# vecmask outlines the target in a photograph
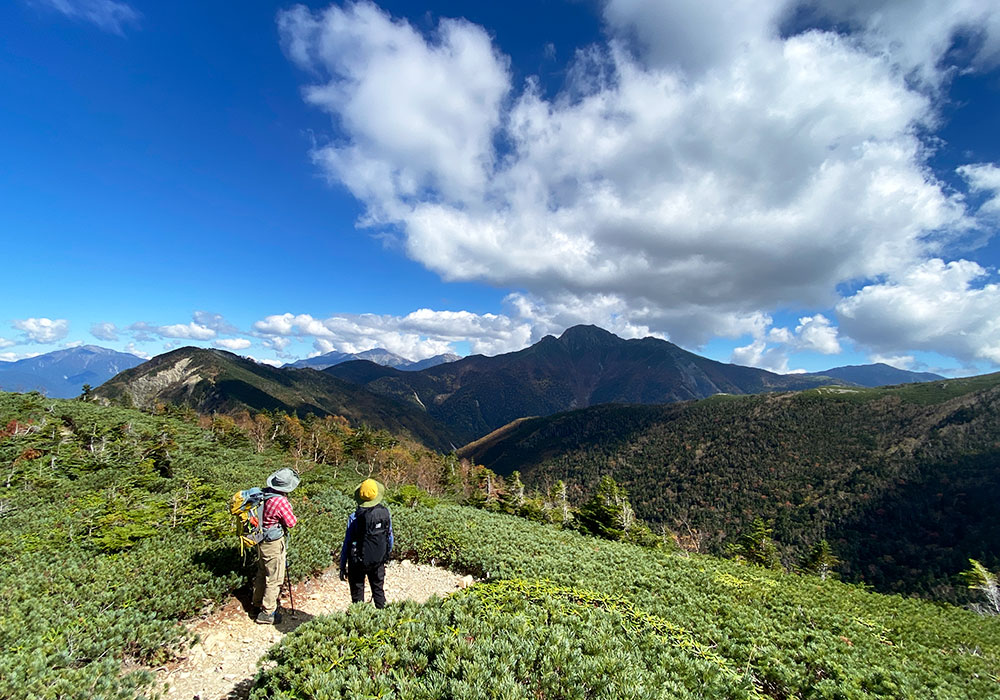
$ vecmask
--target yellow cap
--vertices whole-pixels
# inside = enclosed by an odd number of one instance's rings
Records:
[[[359,495],[363,501],[367,502],[375,499],[378,494],[378,487],[377,482],[373,479],[368,479],[361,483],[359,490]]]

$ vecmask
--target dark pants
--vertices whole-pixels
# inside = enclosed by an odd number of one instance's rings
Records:
[[[364,584],[367,575],[372,594],[372,598],[376,608],[383,609],[386,603],[383,586],[385,575],[385,565],[381,564],[374,567],[366,568],[359,566],[349,566],[348,577],[351,593],[352,603],[359,603],[364,601]]]

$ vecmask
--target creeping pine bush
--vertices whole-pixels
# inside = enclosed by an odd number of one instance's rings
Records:
[[[329,617],[310,623],[269,654],[277,665],[253,691],[251,698],[453,698],[457,700],[559,698],[589,700],[720,697],[759,698],[759,693],[741,669],[730,668],[710,651],[687,646],[679,629],[633,610],[625,603],[585,592],[514,580],[471,589],[467,594],[432,600],[428,605],[396,605],[381,613],[359,606],[345,615]]]
[[[441,563],[485,579],[489,584],[425,608],[405,604],[377,612],[364,607],[305,624],[273,653],[276,665],[259,675],[256,697],[596,697],[951,698],[1000,698],[1000,619],[910,599],[874,595],[852,586],[704,557],[683,558],[624,543],[602,540],[504,515],[434,502],[412,493],[393,509],[398,554]],[[0,393],[0,602],[0,698],[133,698],[153,693],[150,673],[122,673],[122,661],[159,662],[188,640],[178,620],[198,612],[248,580],[250,562],[241,561],[224,511],[234,490],[262,484],[267,474],[284,465],[284,456],[227,439],[225,445],[192,423],[79,402]],[[293,579],[329,566],[340,544],[356,477],[338,480],[331,469],[309,469],[292,499],[299,521],[290,542],[289,567]]]
[[[226,507],[234,491],[263,483],[268,474],[284,465],[280,454],[257,454],[248,446],[225,447],[194,425],[129,410],[99,407],[84,402],[49,400],[39,396],[0,393],[0,562],[0,698],[133,698],[151,691],[152,675],[144,672],[122,674],[122,660],[151,664],[164,660],[190,639],[178,620],[196,614],[248,580],[251,563],[240,560]],[[345,516],[354,506],[344,492],[348,487],[320,468],[307,473],[292,500],[300,521],[290,545],[289,572],[294,579],[329,566],[331,543],[342,539]]]
[[[273,653],[277,666],[260,674],[255,697],[547,697],[653,697],[892,698],[979,699],[1000,697],[1000,621],[949,606],[869,593],[856,586],[708,557],[681,557],[632,545],[601,540],[504,515],[441,504],[432,509],[400,508],[393,511],[399,552],[435,560],[486,579],[489,585],[447,603],[435,603],[427,612],[403,605],[376,612],[362,608],[304,625]],[[528,667],[564,670],[572,681],[561,684],[529,674]],[[627,684],[616,663],[632,668],[635,686]],[[605,687],[594,681],[602,672],[609,680]],[[498,678],[497,684],[484,686],[485,678]],[[660,696],[656,682],[670,691]]]

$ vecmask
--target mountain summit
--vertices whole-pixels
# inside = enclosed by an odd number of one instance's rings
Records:
[[[560,337],[548,336],[522,351],[490,357],[477,355],[416,372],[404,372],[359,361],[342,363],[323,371],[334,376],[363,385],[372,391],[419,405],[468,440],[475,439],[519,417],[543,415],[605,403],[657,404],[703,398],[719,393],[750,394],[779,390],[795,390],[845,382],[828,376],[781,375],[759,369],[722,363],[691,353],[670,342],[650,337],[626,340],[595,326],[580,325],[567,329]]]
[[[460,359],[458,355],[448,353],[439,355],[419,361],[412,361],[383,348],[375,348],[370,350],[354,353],[347,353],[335,351],[313,357],[301,359],[283,366],[293,368],[309,368],[320,370],[342,363],[355,360],[366,360],[380,365],[408,371],[415,371]]]
[[[80,395],[84,383],[96,387],[121,372],[145,362],[138,356],[91,345],[85,345],[56,351],[9,363],[0,363],[0,389],[19,392],[38,391],[55,398],[70,398]]]
[[[941,380],[946,378],[937,374],[926,372],[915,372],[899,369],[883,363],[876,363],[868,365],[855,365],[832,368],[821,372],[810,373],[809,376],[827,376],[867,387],[873,387],[897,384],[916,383]]]
[[[300,414],[341,415],[355,425],[366,424],[374,428],[384,428],[395,434],[404,433],[434,449],[445,450],[452,448],[451,432],[418,407],[374,394],[360,387],[314,369],[277,369],[222,350],[185,347],[158,356],[147,362],[120,374],[93,391],[94,397],[148,409],[159,403],[188,406],[202,413],[269,410]]]

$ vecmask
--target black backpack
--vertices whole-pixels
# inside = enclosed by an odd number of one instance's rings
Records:
[[[384,505],[380,504],[369,508],[358,507],[355,514],[353,538],[350,544],[350,564],[370,568],[383,564],[389,558],[389,533],[391,526],[391,519],[389,511]]]

